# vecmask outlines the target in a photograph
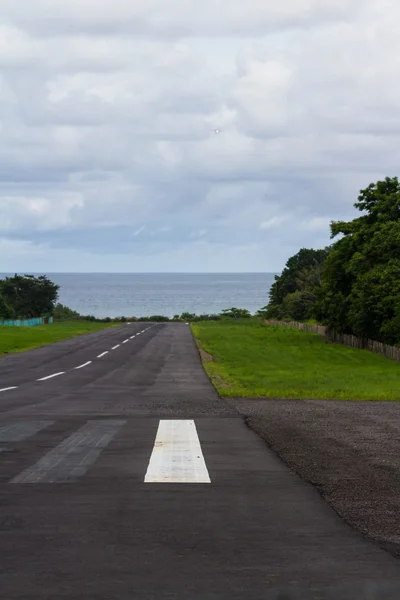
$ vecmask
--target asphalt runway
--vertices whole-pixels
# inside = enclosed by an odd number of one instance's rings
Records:
[[[93,599],[99,600],[232,599],[394,600],[400,597],[400,562],[346,525],[310,486],[291,472],[244,423],[235,409],[219,398],[204,371],[189,327],[184,324],[160,324],[134,323],[0,359],[0,414],[0,597],[8,600]]]

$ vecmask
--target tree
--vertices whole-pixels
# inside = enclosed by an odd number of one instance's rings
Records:
[[[361,191],[355,206],[363,215],[349,222],[332,222],[331,227],[332,237],[342,236],[333,245],[325,264],[317,308],[318,316],[329,327],[345,333],[353,333],[361,337],[374,339],[392,344],[400,342],[400,184],[397,177],[386,179],[370,185]]]
[[[0,317],[9,319],[30,318],[52,315],[58,295],[59,286],[50,281],[46,276],[35,277],[31,275],[16,275],[13,277],[8,277],[0,281]]]
[[[302,248],[297,254],[289,258],[281,275],[277,275],[269,293],[269,302],[266,313],[267,318],[303,320],[312,316],[314,305],[318,297],[318,290],[321,284],[323,264],[329,252],[329,248],[318,250]]]
[[[183,312],[180,317],[181,320],[190,322],[191,321],[195,321],[197,317],[196,314],[187,312]]]
[[[261,308],[256,311],[255,316],[259,318],[266,319],[268,316],[268,305],[265,306]]]

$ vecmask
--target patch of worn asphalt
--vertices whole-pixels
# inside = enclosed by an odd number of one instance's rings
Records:
[[[238,398],[228,400],[246,419],[248,426],[260,435],[275,452],[301,477],[316,486],[326,500],[346,521],[365,535],[373,539],[386,549],[400,558],[400,403],[379,401],[333,401],[253,399]]]
[[[397,600],[400,595],[400,562],[345,524],[312,487],[286,467],[255,433],[249,430],[234,407],[218,397],[204,370],[189,327],[182,324],[160,324],[138,335],[142,325],[135,324],[0,361],[0,384],[14,381],[19,387],[0,396],[0,596],[8,600],[136,600],[284,600]],[[170,483],[163,473],[158,483],[144,483],[150,459],[159,449],[155,442],[160,420],[194,420],[210,483]],[[176,467],[186,469],[186,458],[200,459],[198,445],[175,446],[166,440],[164,468],[168,474]],[[64,375],[40,382],[36,379],[60,372]],[[102,358],[92,358],[115,346],[119,347]]]

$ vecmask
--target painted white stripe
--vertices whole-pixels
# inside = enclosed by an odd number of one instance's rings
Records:
[[[97,358],[101,358],[108,354],[109,352],[110,351],[105,351],[107,352],[104,352],[97,357]]]
[[[115,346],[111,349],[114,350],[115,350],[120,347],[120,344],[119,344]]]
[[[84,364],[74,368],[76,369],[74,370],[78,370],[83,368],[93,363],[91,362],[93,361],[89,361]]]
[[[63,441],[56,447],[51,450],[34,465],[28,468],[10,482],[16,484],[27,483],[31,484],[44,483],[67,482],[75,481],[86,472],[89,468],[98,458],[103,450],[112,440],[119,430],[127,422],[124,420],[105,419],[89,421],[82,427]]]
[[[194,420],[161,420],[159,426],[153,450],[145,478],[145,483],[211,483],[200,445]]]
[[[24,421],[11,423],[0,428],[0,442],[20,442],[34,435],[40,431],[54,424],[54,421],[37,421]]]
[[[132,335],[130,339],[134,339],[136,337],[134,334],[133,337]]]
[[[129,342],[129,339],[127,339],[123,341],[123,344],[125,344]]]
[[[0,389],[0,393],[3,392],[9,391],[13,390],[18,389],[18,386],[13,386],[15,387],[11,387]]]
[[[41,378],[36,381],[45,381],[62,375],[66,373],[64,372],[60,372],[43,378]]]

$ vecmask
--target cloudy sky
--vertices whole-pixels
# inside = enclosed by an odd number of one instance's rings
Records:
[[[397,0],[201,0],[0,0],[0,272],[25,271],[278,271],[301,246],[322,247],[329,242],[329,221],[352,217],[358,190],[381,177],[400,175],[400,37],[398,33],[400,10]]]

